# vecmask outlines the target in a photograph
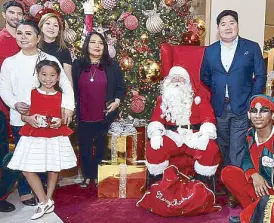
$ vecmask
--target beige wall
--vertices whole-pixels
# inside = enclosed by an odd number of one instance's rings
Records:
[[[2,29],[3,28],[5,24],[4,20],[2,16],[2,14],[1,12],[0,19],[0,29]],[[0,6],[1,10],[0,10],[2,13],[2,6],[5,1],[6,0],[0,0]]]
[[[273,14],[274,6],[274,0],[266,0],[266,18],[265,25],[266,23],[265,30],[265,40],[267,40],[273,37],[274,37],[274,12]]]
[[[211,5],[211,11],[210,34],[210,43],[215,42],[218,38],[216,20],[217,15],[223,10],[227,9],[231,9],[237,11],[239,15],[240,36],[258,42],[262,49],[263,48],[264,40],[265,15],[266,7],[266,0],[212,0]]]

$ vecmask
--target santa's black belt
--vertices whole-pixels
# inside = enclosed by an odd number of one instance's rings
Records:
[[[200,129],[201,124],[192,124],[190,125],[180,125],[182,126],[174,125],[165,125],[166,130],[169,130],[176,131],[178,127],[184,128],[187,129],[191,129],[197,131]]]

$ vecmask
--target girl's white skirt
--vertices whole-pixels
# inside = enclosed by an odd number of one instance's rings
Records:
[[[53,171],[58,172],[63,169],[69,169],[77,165],[77,160],[73,149],[68,137],[66,136],[61,136],[50,138],[40,137],[22,136],[19,141],[16,147],[12,158],[8,165],[8,168],[18,170],[29,172],[40,172]]]

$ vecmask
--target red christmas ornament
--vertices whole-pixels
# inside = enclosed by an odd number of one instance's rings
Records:
[[[170,7],[176,4],[176,0],[165,0],[164,2],[166,3],[164,4]]]
[[[26,5],[30,7],[31,6],[37,3],[37,0],[23,0],[23,3]]]
[[[42,9],[43,9],[43,6],[38,4],[35,4],[31,6],[29,10],[29,12],[31,16],[35,17],[38,12]]]
[[[44,8],[42,9],[36,13],[36,16],[34,18],[35,22],[39,23],[40,20],[42,16],[48,13],[53,13],[57,15],[57,16],[60,20],[62,24],[64,30],[65,26],[65,25],[63,17],[59,12],[53,9],[49,8]]]
[[[128,12],[125,12],[127,13],[122,13],[118,20],[119,21],[124,20],[125,27],[130,30],[133,30],[137,29],[138,25],[138,20],[136,16],[130,14],[132,13]]]
[[[126,28],[130,30],[134,30],[137,29],[138,25],[138,20],[136,16],[130,15],[127,17],[126,16],[124,23]]]
[[[116,0],[102,0],[102,2],[101,2],[104,9],[111,10],[115,7],[117,3]]]
[[[131,107],[131,111],[135,113],[140,113],[144,111],[146,99],[144,96],[138,95],[140,94],[136,91],[132,90],[133,97],[132,98]]]
[[[188,31],[188,32],[182,34],[182,43],[185,45],[194,45],[198,46],[200,45],[200,41],[199,36],[197,33],[193,33],[192,31]]]
[[[76,7],[74,2],[71,0],[61,0],[60,3],[60,9],[61,9],[63,13],[68,14],[72,14],[75,10]]]
[[[119,62],[120,66],[123,71],[128,71],[132,69],[134,65],[134,62],[132,58],[128,56],[125,56],[121,58]]]

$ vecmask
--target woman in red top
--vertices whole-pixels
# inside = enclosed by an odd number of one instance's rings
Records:
[[[13,156],[7,168],[17,170],[21,170],[26,178],[31,187],[39,199],[39,203],[34,215],[30,218],[33,220],[41,217],[46,213],[51,213],[54,209],[54,203],[52,197],[57,181],[59,172],[63,169],[68,169],[76,166],[76,157],[68,137],[73,131],[61,123],[61,108],[62,94],[59,87],[60,67],[55,61],[43,60],[36,65],[40,87],[31,91],[31,103],[29,115],[22,116],[22,120],[28,123],[21,128],[20,133],[21,137],[16,148]],[[47,185],[47,192],[45,193],[40,179],[37,174],[40,172],[48,172]]]
[[[118,109],[120,102],[123,98],[125,93],[125,86],[124,77],[118,63],[110,58],[106,41],[103,35],[96,32],[88,34],[85,39],[82,50],[82,57],[75,60],[72,66],[74,92],[76,104],[76,116],[81,166],[84,180],[80,185],[82,187],[88,187],[91,181],[97,182],[98,170],[98,165],[103,159],[105,144],[104,136],[107,131],[110,124],[118,115]]]

